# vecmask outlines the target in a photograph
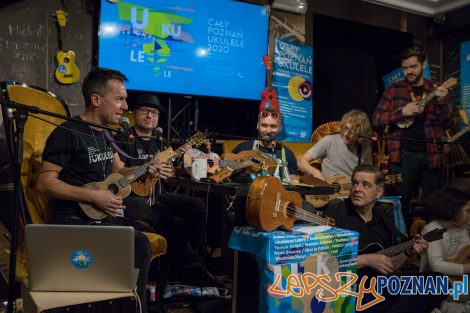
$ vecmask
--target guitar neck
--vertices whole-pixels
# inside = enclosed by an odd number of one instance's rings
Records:
[[[382,250],[376,253],[385,255],[389,257],[392,257],[411,248],[414,244],[415,243],[415,239],[413,239],[408,241]]]
[[[150,164],[151,161],[149,161],[138,167],[124,174],[124,177],[127,181],[127,185],[133,182],[146,173]]]
[[[437,89],[435,89],[424,98],[419,101],[417,105],[420,107],[424,107],[427,103],[435,97]]]

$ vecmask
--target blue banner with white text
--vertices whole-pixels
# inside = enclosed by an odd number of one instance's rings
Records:
[[[276,39],[273,69],[273,88],[277,91],[280,108],[283,115],[283,129],[278,139],[284,141],[310,141],[312,129],[312,93],[313,71],[313,51],[312,47],[298,44],[280,39]]]
[[[461,43],[461,51],[460,56],[461,54],[460,67],[460,85],[461,91],[460,89],[461,99],[461,108],[466,111],[467,120],[470,120],[470,41],[465,42]]]

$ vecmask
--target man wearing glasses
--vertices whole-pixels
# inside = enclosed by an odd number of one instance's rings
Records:
[[[298,181],[297,170],[297,161],[293,152],[276,141],[278,135],[282,130],[282,117],[281,113],[272,107],[268,107],[260,112],[258,116],[257,128],[258,132],[258,140],[251,140],[243,142],[234,148],[232,152],[236,154],[242,151],[253,150],[258,150],[265,153],[283,163],[283,165],[287,166],[289,177],[281,177],[283,180]]]
[[[200,251],[203,238],[204,216],[205,202],[199,198],[188,197],[178,194],[166,192],[161,182],[168,177],[175,176],[174,169],[171,164],[161,163],[160,178],[155,187],[157,195],[150,194],[147,198],[133,193],[123,201],[126,206],[124,213],[127,218],[146,222],[167,239],[170,270],[170,279],[182,281],[186,283],[196,283],[200,280],[187,272],[183,273],[185,266],[194,269],[195,263],[199,263],[198,255]],[[168,144],[162,139],[161,134],[155,131],[159,121],[160,113],[165,113],[165,108],[161,105],[157,96],[149,94],[141,94],[130,106],[134,115],[134,125],[131,130],[135,139],[128,143],[126,136],[121,134],[117,136],[116,140],[121,147],[131,158],[120,154],[120,160],[128,167],[141,165],[158,152],[167,148]],[[182,219],[183,223],[177,223],[175,218]]]

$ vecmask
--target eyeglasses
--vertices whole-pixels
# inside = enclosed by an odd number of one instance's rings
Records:
[[[266,117],[270,116],[274,119],[278,119],[280,117],[280,113],[278,112],[273,112],[263,111],[259,113],[259,116],[262,118],[268,118]]]
[[[141,114],[146,115],[150,114],[152,117],[156,117],[160,115],[160,112],[155,110],[149,109],[148,109],[139,108],[135,110],[137,111]]]

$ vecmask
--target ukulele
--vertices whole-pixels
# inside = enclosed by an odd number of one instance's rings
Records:
[[[63,30],[66,25],[66,15],[65,11],[61,10],[57,10],[55,14],[59,27],[58,29],[59,33],[59,50],[56,55],[58,65],[55,72],[55,76],[58,81],[64,84],[72,84],[78,81],[80,77],[80,71],[75,62],[75,54],[72,50],[64,51],[63,48]]]
[[[334,193],[330,194],[305,195],[305,199],[311,203],[316,208],[324,206],[334,199],[339,198],[346,198],[350,195],[351,187],[351,180],[345,176],[337,174],[331,177],[326,180],[326,184],[334,188]],[[389,175],[385,176],[385,184],[393,184],[398,183],[403,181],[400,173],[395,175]],[[319,185],[318,181],[322,181],[322,180],[315,178],[310,175],[304,175],[300,176],[302,182],[312,185]]]
[[[399,254],[413,247],[417,239],[414,238],[410,240],[390,247],[385,249],[378,243],[370,243],[365,247],[358,250],[358,254],[371,254],[373,253],[385,255],[392,258],[392,263],[398,270],[397,265],[402,264],[403,257]],[[428,242],[439,240],[443,238],[443,234],[447,231],[445,228],[435,228],[435,229],[423,235],[422,238]],[[372,273],[371,269],[364,272]]]
[[[163,151],[156,154],[157,155],[149,161],[140,166],[134,167],[123,173],[113,173],[104,180],[100,182],[93,182],[85,184],[82,188],[93,190],[109,190],[114,194],[126,198],[131,193],[131,183],[146,173],[150,164],[151,164],[157,160],[161,163],[168,162],[178,155],[171,147],[170,147]],[[95,220],[100,220],[109,215],[97,207],[94,203],[86,202],[79,202],[79,205],[84,213],[89,217]]]
[[[420,113],[424,112],[425,106],[428,102],[434,98],[436,93],[437,89],[435,89],[425,97],[416,103],[420,109]],[[403,120],[396,122],[396,125],[400,128],[409,128],[413,123],[416,117],[417,116],[411,116],[407,117]],[[457,84],[457,79],[451,77],[441,85],[449,89],[453,87]]]
[[[294,225],[294,220],[300,220],[322,225],[334,226],[335,222],[333,219],[324,217],[317,214],[311,213],[301,208],[302,200],[300,193],[293,191],[286,191],[278,178],[271,176],[259,176],[251,184],[247,198],[246,211],[247,220],[249,225],[262,230],[270,232],[278,228],[291,231]]]
[[[131,183],[131,188],[134,193],[140,196],[145,197],[149,195],[152,189],[155,185],[158,179],[152,177],[146,176],[142,176],[137,179]],[[192,136],[187,142],[175,150],[175,156],[173,159],[180,157],[184,153],[183,148],[184,146],[188,145],[192,146],[207,143],[207,140],[204,136],[202,132],[198,132]]]
[[[208,164],[207,165],[207,173],[211,174],[215,174],[219,169],[236,165],[237,161],[233,160],[221,160],[219,155],[213,152],[209,153],[204,153],[203,151],[193,148],[185,152],[184,157],[184,164],[186,172],[191,176],[191,165],[194,159],[206,159]]]
[[[231,177],[234,172],[239,172],[243,170],[248,169],[248,173],[257,173],[264,169],[265,170],[272,175],[275,171],[278,165],[277,160],[273,159],[268,155],[258,150],[249,150],[245,151],[242,151],[237,154],[229,153],[223,157],[228,160],[236,161],[227,167],[219,169],[216,173],[208,178],[210,182],[220,183],[226,180]]]
[[[263,62],[266,68],[267,78],[267,85],[266,89],[262,91],[261,98],[262,96],[262,101],[260,104],[259,110],[260,112],[269,107],[271,107],[276,110],[280,112],[279,104],[277,100],[277,94],[275,90],[273,89],[272,84],[272,63],[271,59],[269,55],[265,55],[264,57],[263,55]]]

